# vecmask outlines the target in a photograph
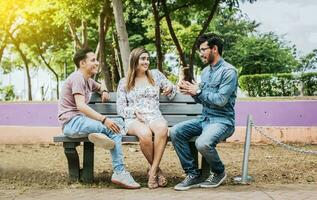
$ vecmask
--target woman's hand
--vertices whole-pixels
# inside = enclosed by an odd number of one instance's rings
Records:
[[[141,122],[145,122],[145,120],[141,113],[140,114],[139,110],[135,110],[135,114],[137,119]]]
[[[163,89],[162,95],[166,96],[170,95],[173,90],[173,86],[171,85],[167,86]]]

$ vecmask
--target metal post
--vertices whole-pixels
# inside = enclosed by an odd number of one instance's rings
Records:
[[[242,176],[234,177],[234,181],[237,183],[246,184],[253,178],[250,176],[248,176],[248,164],[250,148],[251,139],[252,125],[252,116],[250,115],[248,115],[247,122],[246,133],[244,149],[243,163],[242,168]]]

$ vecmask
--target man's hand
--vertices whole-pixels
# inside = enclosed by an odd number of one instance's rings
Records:
[[[108,92],[107,91],[103,91],[101,94],[101,100],[103,103],[109,100],[110,100],[110,96]]]
[[[107,117],[104,123],[105,126],[115,133],[119,133],[120,132],[120,128],[115,122],[108,118]]]
[[[187,95],[195,96],[197,93],[198,88],[199,90],[199,84],[194,81],[193,82],[193,83],[188,82],[183,80],[184,81],[181,81],[178,85],[180,92]]]
[[[166,86],[163,90],[162,95],[167,96],[170,94],[171,94],[172,90],[173,92],[173,87],[171,84],[170,86]]]
[[[190,95],[186,92],[188,91],[184,89],[183,83],[181,80],[177,85],[177,90],[181,92],[181,93],[185,95]]]

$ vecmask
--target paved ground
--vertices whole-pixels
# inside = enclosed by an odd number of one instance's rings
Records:
[[[23,200],[66,200],[71,199],[80,200],[118,199],[123,200],[143,200],[147,199],[156,200],[162,200],[169,199],[174,200],[179,199],[183,200],[188,199],[202,200],[207,199],[222,199],[220,200],[229,199],[251,199],[264,200],[268,199],[289,200],[293,199],[300,200],[317,200],[317,184],[307,184],[305,185],[285,185],[245,186],[224,186],[214,189],[193,189],[189,191],[179,192],[175,191],[171,188],[166,188],[151,190],[144,188],[137,190],[107,189],[54,189],[50,190],[42,189],[10,190],[0,190],[0,199],[3,200]]]

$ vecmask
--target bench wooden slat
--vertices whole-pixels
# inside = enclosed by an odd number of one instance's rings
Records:
[[[65,143],[69,142],[71,143],[80,142],[89,142],[89,141],[87,137],[81,138],[70,138],[66,136],[62,135],[58,136],[56,136],[53,138],[54,142],[67,142]],[[139,141],[137,137],[135,136],[126,135],[122,137],[122,142],[137,142]],[[190,141],[194,142],[195,141],[197,137],[193,137]],[[170,138],[167,139],[170,141]]]
[[[192,119],[196,119],[201,116],[199,115],[163,115],[167,122],[168,122],[168,126],[170,127],[175,125],[180,122]],[[107,117],[110,118],[121,118],[121,116],[115,115],[111,115],[107,114]]]
[[[54,142],[89,142],[88,138],[87,137],[81,138],[70,138],[66,136],[62,135],[58,136],[56,136],[53,138]],[[135,136],[129,136],[125,135],[124,137],[123,135],[122,142],[137,142],[139,141],[137,137]]]
[[[161,103],[160,105],[160,109],[163,115],[197,115],[201,114],[202,110],[202,106],[199,104],[189,104],[181,103],[183,104],[165,103]],[[116,108],[116,104],[112,103],[103,104],[99,103],[95,103],[97,104],[89,104],[90,107],[100,113],[106,115],[116,115],[117,113]]]
[[[174,103],[195,103],[195,102],[192,97],[188,95],[184,95],[179,93],[178,92],[172,101]],[[90,100],[90,103],[102,103],[101,100],[100,95],[96,93],[93,93]],[[116,92],[110,92],[110,100],[106,103],[115,103],[117,98],[116,96]],[[166,96],[162,96],[161,94],[160,98],[160,102],[162,103],[166,103],[171,102]]]

